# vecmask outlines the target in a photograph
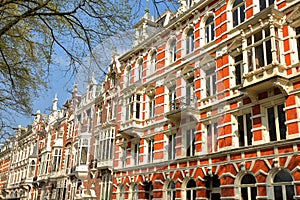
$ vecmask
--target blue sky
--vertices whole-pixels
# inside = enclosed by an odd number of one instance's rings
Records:
[[[40,97],[36,99],[33,103],[33,113],[40,109],[42,113],[51,113],[52,101],[56,94],[58,98],[58,108],[62,108],[64,103],[67,99],[71,98],[71,92],[73,88],[73,84],[76,82],[83,91],[83,92],[89,77],[94,70],[96,78],[99,82],[103,76],[93,65],[87,58],[86,62],[89,69],[87,70],[83,68],[84,74],[71,75],[71,73],[64,70],[68,64],[67,61],[66,55],[58,52],[54,59],[56,64],[51,66],[49,76],[48,90],[42,90],[40,93]],[[34,117],[30,116],[16,116],[16,126],[20,124],[24,127],[32,123]],[[137,12],[138,16],[135,23],[143,16],[147,4],[147,0],[144,0],[139,6],[139,4],[135,6],[133,12]],[[101,59],[104,63],[100,63],[106,70],[111,59],[111,51],[105,51],[99,50],[99,52],[108,52],[107,55],[102,55],[106,58]],[[151,14],[156,18],[158,17],[158,13],[156,9],[151,0],[148,2],[148,6]],[[158,8],[160,14],[163,13],[166,8],[164,4],[168,2],[166,1],[163,3],[159,4]],[[118,51],[123,51],[122,54],[127,49],[119,44],[114,43]],[[127,50],[132,46],[125,43],[123,44],[128,47]],[[110,42],[105,46],[111,46]],[[174,5],[169,8],[175,9]],[[114,39],[111,40],[114,41]]]

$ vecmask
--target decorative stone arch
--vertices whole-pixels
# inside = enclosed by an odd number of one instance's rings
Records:
[[[235,178],[234,184],[234,188],[235,196],[238,200],[241,196],[241,182],[245,175],[252,175],[255,179],[257,185],[257,181],[256,176],[253,172],[246,170],[242,170],[240,171],[239,171]]]
[[[181,195],[181,199],[187,199],[187,190],[186,190],[190,181],[194,181],[195,183],[195,188],[197,188],[197,182],[195,178],[188,176],[182,181]]]
[[[131,182],[131,184],[129,186],[129,198],[130,200],[133,199],[134,195],[134,192],[133,194],[134,190],[134,189],[136,186],[139,187],[139,184],[136,182]],[[137,198],[138,196],[138,191],[137,193]],[[139,188],[136,190],[139,191]]]
[[[164,191],[163,194],[163,199],[167,199],[168,196],[167,195],[169,187],[169,184],[173,181],[175,185],[175,191],[176,189],[176,183],[177,181],[170,178],[169,178],[164,181],[163,190]]]
[[[214,12],[210,11],[206,13],[202,18],[200,22],[200,45],[201,47],[205,45],[206,44],[205,39],[205,28],[206,22],[210,17],[214,17],[214,21],[215,20],[215,16]]]
[[[274,199],[275,198],[273,186],[275,176],[281,171],[283,171],[287,173],[291,176],[292,180],[293,183],[294,181],[294,176],[293,176],[291,171],[289,169],[282,167],[275,167],[270,170],[266,179],[267,193],[269,195],[270,199]],[[294,195],[295,193],[295,186],[294,188]]]

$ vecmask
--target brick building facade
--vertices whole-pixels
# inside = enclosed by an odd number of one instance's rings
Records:
[[[32,126],[16,137],[16,141],[24,141],[16,144],[10,160],[10,175],[4,190],[6,199],[27,197],[27,199],[134,199],[185,199],[190,200],[215,199],[300,199],[300,156],[299,122],[300,88],[299,64],[300,54],[300,5],[298,0],[223,0],[190,0],[182,1],[177,12],[166,11],[156,20],[147,11],[142,19],[135,25],[136,39],[131,50],[124,54],[114,57],[102,82],[98,84],[92,75],[85,94],[78,94],[77,87],[74,87],[72,98],[66,101],[64,109],[58,110],[56,105],[57,99],[53,100],[52,112],[48,115],[38,113]],[[37,147],[37,152],[28,153],[19,161],[14,161],[14,155],[18,154],[26,140],[32,148]]]

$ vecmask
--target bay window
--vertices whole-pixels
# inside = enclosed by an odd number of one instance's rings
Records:
[[[101,131],[97,137],[97,141],[98,140],[96,144],[97,152],[97,160],[100,161],[105,161],[110,160],[113,158],[114,140],[114,136],[115,132],[114,129],[109,129]]]
[[[88,138],[80,138],[79,143],[79,152],[78,157],[79,155],[78,161],[79,163],[77,164],[82,165],[86,165],[88,161],[89,151],[89,147],[90,139]]]
[[[54,149],[52,157],[52,166],[51,171],[54,172],[58,172],[59,170],[60,165],[61,161],[61,149]]]
[[[138,94],[134,94],[136,95],[132,95],[126,99],[125,118],[125,120],[136,119],[141,119],[141,111],[142,113],[141,106],[141,101],[142,95]]]

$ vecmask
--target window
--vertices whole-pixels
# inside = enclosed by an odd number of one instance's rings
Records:
[[[285,123],[286,119],[284,110],[284,104],[281,104],[273,107],[267,108],[267,114],[268,130],[270,138],[270,141],[274,141],[287,139],[286,138],[286,127]]]
[[[48,174],[48,169],[50,157],[50,155],[48,152],[47,154],[43,154],[41,159],[40,168],[39,175]]]
[[[186,5],[189,9],[192,5],[193,0],[186,0]]]
[[[238,116],[238,128],[239,146],[241,147],[245,146],[249,146],[252,145],[252,141],[253,135],[251,131],[252,127],[251,114],[250,113],[240,116]]]
[[[125,200],[125,186],[123,185],[122,184],[119,188],[119,198],[117,199],[121,200]]]
[[[217,89],[216,82],[216,71],[215,73],[216,68],[214,67],[211,68],[205,71],[206,76],[205,74],[206,90],[206,97],[212,96],[216,94]]]
[[[192,179],[188,181],[186,188],[186,200],[196,200],[196,182]]]
[[[219,179],[217,175],[212,175],[214,176],[207,176],[206,179],[206,184],[205,182],[206,190],[206,197],[209,199],[216,200],[220,200],[221,198],[220,180]]]
[[[217,127],[217,123],[215,122],[216,123],[209,124],[206,126],[207,134],[207,149],[208,153],[210,153],[217,152],[217,148],[218,146],[217,141],[218,131]]]
[[[36,164],[34,160],[33,159],[30,163],[29,169],[29,173],[28,173],[30,178],[32,178],[34,176],[35,172],[35,168]]]
[[[234,57],[235,74],[235,84],[238,85],[242,84],[243,81],[242,76],[244,72],[243,67],[243,59],[242,54],[239,55]]]
[[[153,74],[155,72],[156,68],[157,54],[155,50],[151,55],[150,60],[150,74]]]
[[[98,104],[96,109],[98,110],[96,111],[97,117],[97,125],[101,123],[102,123],[102,109],[103,103],[101,103],[103,102],[99,103],[99,106]]]
[[[105,161],[110,160],[113,158],[114,140],[114,133],[115,135],[114,129],[107,129],[109,130],[105,130],[101,131],[97,137],[97,141],[98,140],[96,144],[97,152],[97,160],[100,161]],[[105,151],[102,150],[105,149]]]
[[[186,54],[188,54],[194,51],[194,29],[190,29],[187,33],[186,40]]]
[[[106,174],[102,176],[101,189],[101,198],[99,199],[103,200],[106,200],[111,198],[111,192],[112,178],[111,174]]]
[[[131,66],[127,66],[126,71],[126,86],[129,86],[131,79]]]
[[[293,200],[295,192],[294,193],[293,179],[291,175],[287,172],[284,170],[280,170],[275,176],[273,182],[274,196],[276,200]]]
[[[133,143],[133,157],[134,165],[138,165],[139,163],[139,159],[140,153],[139,155],[140,150],[139,143],[135,143],[134,145]]]
[[[178,109],[178,106],[176,100],[176,88],[177,87],[173,86],[169,88],[169,95],[168,93],[169,97],[169,109],[170,111]]]
[[[134,118],[136,119],[140,119],[141,117],[141,95],[139,94],[135,94],[137,95],[133,95],[128,98],[127,97],[125,116],[125,120],[129,120]]]
[[[205,27],[205,39],[206,43],[208,43],[214,40],[214,35],[215,37],[214,30],[215,27],[214,22],[214,18],[215,17],[211,16],[206,20]]]
[[[140,59],[139,60],[137,63],[137,69],[136,69],[138,73],[138,80],[141,80],[143,75],[143,61],[144,60]]]
[[[89,143],[89,139],[85,138],[81,138],[79,141],[79,152],[81,152],[77,155],[79,155],[79,164],[82,165],[86,165],[88,161],[88,155],[89,155],[88,151]]]
[[[270,28],[268,27],[264,29],[263,29],[247,38],[247,48],[246,48],[248,55],[248,72],[250,72],[258,69],[264,66],[271,64],[273,60],[277,60],[279,57],[279,38],[277,37],[278,33],[278,29],[276,27],[275,30],[275,46],[272,47],[271,42],[270,32]],[[272,50],[277,52],[276,53],[276,57],[272,57]]]
[[[52,166],[51,170],[52,172],[56,172],[60,170],[59,169],[61,161],[61,149],[54,149],[52,161]]]
[[[138,185],[136,184],[134,184],[132,188],[132,196],[131,200],[138,200]]]
[[[174,181],[173,180],[168,184],[167,191],[167,200],[175,200],[176,198],[176,186]]]
[[[261,0],[259,1],[260,5],[259,3],[260,9],[261,10],[262,10],[272,5],[273,5],[275,0]]]
[[[147,183],[146,183],[144,187],[145,187],[145,199],[148,200],[152,200],[153,198],[153,186],[151,181]]]
[[[176,134],[172,134],[168,136],[168,160],[172,160],[175,159],[176,155]]]
[[[147,97],[149,98],[149,118],[153,118],[155,115],[155,96],[151,96]]]
[[[186,143],[185,141],[186,147],[185,145],[186,152],[186,156],[194,156],[195,154],[195,149],[196,151],[195,144],[195,130],[194,128],[192,129],[187,130],[185,135],[185,139]]]
[[[256,199],[257,194],[256,181],[254,176],[250,174],[245,174],[247,175],[244,175],[241,181],[241,195],[243,200],[249,200]],[[276,197],[275,199],[277,199]]]
[[[195,105],[194,90],[194,77],[191,77],[187,79],[186,82],[186,105],[189,106]]]
[[[113,101],[112,100],[108,100],[107,103],[107,108],[106,106],[107,112],[106,110],[107,114],[107,121],[109,121],[113,119],[115,117],[113,116],[114,110]]]
[[[170,43],[169,50],[170,56],[169,54],[170,63],[171,63],[175,62],[177,58],[176,56],[177,50],[176,43],[176,39],[173,39]]]
[[[151,137],[148,141],[148,163],[152,163],[154,158],[154,139],[152,138]]]
[[[298,60],[300,60],[300,27],[297,27],[295,31],[296,31],[296,36],[295,36],[297,43],[298,56]]]
[[[127,164],[127,147],[122,147],[122,155],[121,159],[122,163],[122,167],[125,167]]]
[[[240,24],[245,21],[245,5],[244,0],[236,0],[233,5],[232,13],[233,17],[233,27],[234,27]]]

